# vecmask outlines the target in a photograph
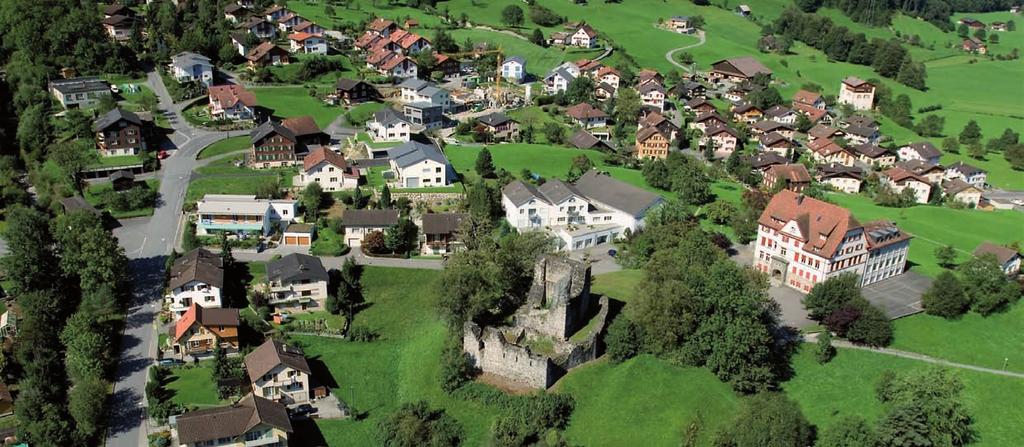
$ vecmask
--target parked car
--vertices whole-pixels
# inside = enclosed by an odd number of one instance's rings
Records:
[[[291,414],[294,416],[303,416],[318,412],[316,408],[309,404],[302,404],[290,410]]]
[[[157,158],[161,160],[165,159],[169,157],[169,153],[165,150],[160,150],[157,155]]]
[[[158,366],[168,367],[182,365],[185,363],[181,360],[173,358],[165,358],[157,361]]]

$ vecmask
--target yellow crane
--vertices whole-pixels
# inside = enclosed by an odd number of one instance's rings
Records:
[[[500,46],[495,49],[453,53],[445,53],[447,56],[455,58],[470,56],[479,57],[484,55],[495,54],[496,56],[495,76],[494,97],[499,105],[504,106],[505,102],[501,87],[502,76],[500,72],[503,61],[503,50]]]

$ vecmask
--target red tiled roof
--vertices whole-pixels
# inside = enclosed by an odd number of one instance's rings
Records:
[[[202,326],[231,326],[235,327],[239,326],[239,315],[237,309],[214,308],[207,309],[192,303],[191,307],[185,312],[175,325],[174,336],[174,341],[178,341],[193,325],[197,323]]]
[[[817,93],[806,90],[799,90],[793,97],[793,101],[802,104],[811,105],[821,99],[821,95]]]
[[[321,130],[314,120],[311,116],[306,115],[284,119],[281,123],[282,126],[288,129],[297,137],[321,133]]]
[[[758,220],[760,224],[778,231],[783,229],[789,222],[794,221],[802,234],[796,236],[804,242],[802,249],[807,252],[828,258],[832,257],[849,231],[861,228],[859,222],[844,208],[787,190],[783,190],[774,195]]]
[[[369,30],[376,31],[382,31],[396,24],[393,21],[378,17],[368,24],[367,27]]]
[[[608,115],[603,111],[596,108],[588,103],[581,103],[566,109],[566,115],[567,115],[573,118],[583,120],[593,118],[604,118]]]
[[[233,85],[228,85],[212,86],[208,88],[208,93],[210,98],[217,101],[223,107],[229,108],[240,102],[247,107],[255,106],[257,103],[255,95],[247,90],[241,85]]]
[[[807,147],[812,151],[826,157],[846,150],[830,139],[826,138],[820,138],[807,143]]]
[[[321,37],[317,35],[304,32],[297,32],[289,35],[288,38],[290,40],[301,42],[313,37]]]
[[[880,173],[883,177],[887,177],[894,182],[899,183],[909,179],[915,180],[926,184],[930,184],[926,178],[900,167],[894,167]]]
[[[347,163],[343,156],[327,148],[321,146],[315,149],[303,159],[303,167],[304,171],[308,171],[319,164],[325,161],[344,171],[347,167]]]
[[[385,61],[380,67],[385,70],[390,70],[394,68],[403,62],[407,60],[411,61],[406,57],[402,55],[396,55]]]

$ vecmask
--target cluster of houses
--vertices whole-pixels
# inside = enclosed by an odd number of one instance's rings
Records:
[[[393,21],[377,17],[369,23],[365,32],[354,43],[355,48],[366,53],[366,66],[375,70],[382,75],[397,78],[416,78],[418,66],[411,56],[421,51],[429,51],[431,47],[429,40],[415,33],[410,32],[403,28]],[[445,65],[454,66],[455,73],[458,73],[458,62],[440,54],[435,54],[440,70],[446,70]]]
[[[231,33],[232,44],[237,50],[239,54],[247,59],[250,69],[271,65],[284,65],[290,62],[289,54],[328,54],[329,46],[325,28],[280,5],[273,5],[260,12],[252,2],[244,0],[224,6],[224,18],[235,25],[235,31]],[[280,35],[287,39],[288,49],[277,46],[274,42]],[[252,46],[254,40],[260,42]],[[247,36],[255,36],[255,40]]]
[[[998,21],[992,22],[990,26],[978,20],[969,17],[965,17],[958,20],[956,24],[966,26],[969,31],[973,32],[988,29],[998,32],[1004,32],[1009,30],[1009,25],[1005,22]],[[971,53],[983,55],[987,54],[987,47],[985,41],[973,35],[964,38],[961,47],[963,51]]]
[[[559,46],[568,46],[582,48],[597,48],[599,45],[598,33],[589,25],[585,23],[572,23],[565,25],[566,31],[559,31],[551,33],[547,40],[548,45]]]

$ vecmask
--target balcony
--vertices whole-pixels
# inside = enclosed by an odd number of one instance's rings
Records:
[[[278,436],[268,433],[268,435],[254,440],[247,440],[243,443],[245,447],[256,447],[261,446],[276,445],[280,440]]]

